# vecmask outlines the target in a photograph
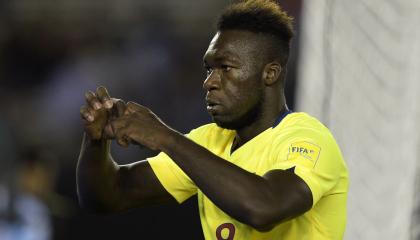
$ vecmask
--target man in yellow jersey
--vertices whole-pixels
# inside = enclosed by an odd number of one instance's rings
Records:
[[[236,3],[225,10],[219,19],[217,32],[211,41],[204,57],[207,76],[203,86],[206,92],[207,109],[214,122],[195,129],[186,135],[181,134],[164,123],[148,108],[132,102],[127,103],[111,98],[104,87],[99,87],[96,92],[86,93],[87,105],[81,108],[81,114],[85,121],[85,134],[77,168],[77,186],[81,205],[96,211],[114,212],[146,205],[175,201],[181,203],[193,195],[198,194],[200,216],[205,239],[253,239],[257,240],[268,239],[294,240],[299,239],[342,239],[345,227],[348,180],[347,169],[339,149],[329,130],[314,118],[304,113],[294,113],[287,109],[284,94],[284,85],[290,40],[293,34],[291,19],[275,2],[268,0],[255,0]],[[162,152],[155,157],[131,164],[119,166],[113,160],[110,153],[110,139],[115,139],[120,145],[139,144]]]

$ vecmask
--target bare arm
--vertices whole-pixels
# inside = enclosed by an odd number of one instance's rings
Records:
[[[291,171],[279,170],[273,170],[267,173],[263,177],[251,173],[213,154],[206,149],[196,144],[182,135],[172,131],[169,141],[164,141],[161,149],[169,155],[210,199],[224,211],[236,219],[262,231],[269,230],[277,224],[281,222],[297,216],[309,210],[312,205],[312,195],[308,187],[305,182]]]
[[[204,194],[208,197],[221,209],[232,217],[261,231],[269,230],[278,223],[302,214],[312,207],[312,194],[305,182],[291,171],[279,170],[273,170],[267,173],[262,177],[251,173],[215,155],[167,126],[148,109],[135,103],[127,103],[127,114],[112,122],[112,126],[116,133],[117,138],[129,137],[131,140],[156,150],[160,150],[168,154],[187,175],[191,178]]]
[[[80,204],[85,208],[94,212],[114,212],[150,204],[154,204],[168,202],[175,202],[175,200],[161,185],[147,161],[142,161],[127,165],[118,165],[113,159],[110,152],[110,144],[113,133],[108,131],[107,135],[105,131],[111,110],[107,110],[102,107],[96,109],[92,106],[98,103],[104,106],[104,102],[109,99],[106,89],[99,87],[96,94],[91,92],[86,95],[88,107],[82,107],[81,112],[82,117],[86,119],[85,128],[80,154],[78,160],[76,172],[77,189]],[[121,145],[127,144],[124,140],[120,140]],[[114,112],[122,113],[120,109]]]

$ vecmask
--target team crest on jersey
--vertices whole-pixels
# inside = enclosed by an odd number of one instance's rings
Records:
[[[306,159],[310,161],[306,161],[305,165],[310,165],[314,166],[316,163],[319,157],[321,149],[320,147],[312,143],[304,141],[299,141],[301,142],[296,142],[291,144],[289,148],[288,160],[293,160],[302,159],[302,156],[305,160]]]

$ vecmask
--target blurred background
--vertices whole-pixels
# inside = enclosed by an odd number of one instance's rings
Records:
[[[9,0],[0,2],[0,168],[0,240],[39,239],[203,239],[195,197],[180,206],[159,206],[141,209],[110,216],[89,215],[80,209],[77,202],[75,183],[75,168],[80,147],[83,129],[78,109],[84,104],[84,93],[101,85],[106,86],[113,97],[136,101],[149,107],[165,122],[183,133],[210,121],[205,109],[203,83],[205,73],[202,66],[202,57],[215,31],[214,22],[227,1],[184,0],[170,1],[123,0],[117,1]],[[376,0],[369,1],[299,0],[280,0],[281,5],[295,18],[296,36],[292,44],[292,53],[289,63],[286,93],[289,107],[296,111],[307,111],[322,120],[332,131],[341,147],[350,170],[351,181],[346,239],[420,239],[420,202],[418,169],[420,108],[419,104],[420,76],[420,5],[418,0],[406,0],[401,2]],[[157,153],[135,147],[124,149],[114,145],[113,154],[118,162],[123,164],[143,159]]]

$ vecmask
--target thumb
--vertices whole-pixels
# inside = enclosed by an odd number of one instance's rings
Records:
[[[105,138],[110,139],[115,139],[115,133],[110,123],[109,123],[105,125],[104,129],[104,133],[103,133],[105,137]]]
[[[133,102],[131,102],[131,101],[127,103],[125,111],[125,114],[128,114],[143,110],[144,108],[143,106],[137,103]]]

